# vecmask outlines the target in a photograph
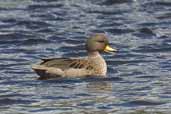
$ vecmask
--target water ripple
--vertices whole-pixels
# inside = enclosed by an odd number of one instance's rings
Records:
[[[67,0],[14,0],[0,0],[0,7],[0,69],[1,67],[0,76],[0,109],[1,113],[60,113],[100,113],[105,114],[137,112],[136,110],[143,110],[144,113],[152,110],[163,113],[170,111],[171,102],[170,83],[171,66],[170,53],[171,49],[170,10],[171,1],[154,0],[150,1],[146,0]],[[37,75],[31,70],[31,64],[39,63],[41,58],[66,57],[78,57],[86,55],[85,44],[87,37],[97,32],[103,32],[108,36],[112,47],[114,47],[119,51],[114,55],[103,53],[103,56],[107,62],[108,66],[107,78],[101,78],[65,79],[39,80]]]

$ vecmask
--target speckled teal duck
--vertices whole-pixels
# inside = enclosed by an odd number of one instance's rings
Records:
[[[109,46],[109,42],[105,34],[96,34],[88,38],[88,39],[86,43],[86,49],[88,53],[88,56],[84,58],[72,58],[74,59],[68,58],[58,58],[42,59],[42,62],[38,64],[32,66],[32,68],[40,77],[41,78],[47,78],[66,77],[70,77],[72,78],[77,77],[96,76],[105,77],[107,72],[107,67],[106,63],[104,59],[100,54],[99,52],[107,52],[112,53],[116,52],[116,49],[114,49]]]

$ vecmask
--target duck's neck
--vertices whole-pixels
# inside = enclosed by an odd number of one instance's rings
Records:
[[[101,57],[100,53],[97,51],[93,51],[95,52],[88,52],[88,57],[94,58],[99,57]]]
[[[105,64],[105,61],[103,57],[102,57],[98,51],[94,51],[96,52],[88,52],[88,58],[90,58],[92,60],[97,62],[98,61],[104,62]]]

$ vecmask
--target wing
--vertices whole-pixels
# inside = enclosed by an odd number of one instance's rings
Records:
[[[71,68],[80,69],[84,68],[89,70],[93,69],[93,68],[88,60],[84,59],[76,59],[62,58],[54,58],[50,59],[43,59],[42,58],[43,62],[39,64],[42,65],[49,67],[52,67],[59,68],[63,70]]]

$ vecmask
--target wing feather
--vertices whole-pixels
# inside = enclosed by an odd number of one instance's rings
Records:
[[[49,67],[54,67],[59,68],[63,70],[71,68],[79,69],[83,68],[87,68],[86,69],[90,67],[89,61],[85,59],[76,59],[62,58],[53,58],[49,59],[41,59],[44,61],[39,64],[42,65]]]

